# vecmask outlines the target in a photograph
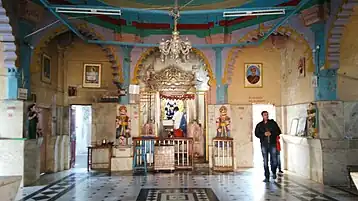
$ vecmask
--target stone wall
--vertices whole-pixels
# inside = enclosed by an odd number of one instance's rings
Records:
[[[234,155],[235,159],[234,163],[236,168],[253,167],[253,153],[252,130],[252,105],[225,105],[228,110],[228,116],[231,117],[231,137],[234,138]],[[209,140],[208,138],[209,146],[209,160],[211,166],[212,164],[212,139],[216,136],[217,132],[216,124],[216,120],[220,115],[219,108],[223,105],[208,105],[208,132]]]
[[[358,161],[357,157],[358,151],[358,127],[356,126],[358,109],[358,102],[326,101],[321,102],[317,102],[318,112],[318,124],[319,128],[318,139],[308,139],[304,137],[299,137],[287,135],[284,136],[284,152],[285,168],[307,178],[329,185],[346,185],[348,181],[347,179],[348,173],[346,169],[347,165],[358,165]],[[295,107],[286,107],[288,123],[294,116],[299,117],[305,116],[305,105],[298,105]]]
[[[91,144],[95,144],[102,141],[103,139],[107,139],[107,140],[115,143],[116,129],[115,123],[118,110],[119,104],[115,103],[93,103],[92,106],[92,129]],[[131,137],[135,137],[139,136],[139,130],[140,132],[139,123],[139,107],[135,103],[130,105],[125,105],[127,108],[127,113],[131,121],[130,125],[131,133]],[[131,143],[131,138],[128,142]]]

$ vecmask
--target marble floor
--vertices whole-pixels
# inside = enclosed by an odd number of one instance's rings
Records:
[[[130,173],[120,173],[109,176],[105,173],[88,173],[83,169],[74,169],[74,170],[42,176],[40,180],[31,187],[25,187],[20,190],[17,200],[26,201],[220,201],[231,201],[235,200],[246,201],[265,201],[269,200],[276,201],[282,200],[295,201],[358,201],[358,196],[327,186],[303,179],[292,174],[284,174],[276,180],[269,183],[262,182],[262,171],[257,169],[242,170],[234,173],[227,173],[223,174],[204,172],[186,172],[160,173],[134,176]]]

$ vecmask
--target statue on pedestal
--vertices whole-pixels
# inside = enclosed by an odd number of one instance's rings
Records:
[[[229,116],[227,116],[227,108],[225,106],[221,106],[219,110],[220,111],[220,115],[217,119],[216,123],[217,127],[217,137],[230,137],[230,128],[231,120]]]
[[[128,139],[131,135],[130,134],[130,119],[128,115],[127,114],[127,108],[124,106],[120,106],[118,110],[119,112],[119,116],[116,117],[116,139],[119,140],[119,144],[122,145],[127,145],[128,143]]]
[[[210,88],[208,84],[210,77],[209,79],[208,72],[203,68],[205,67],[201,67],[193,66],[192,69],[195,74],[196,84],[196,89],[200,91],[206,91]]]
[[[196,120],[192,120],[194,121],[189,125],[188,132],[188,137],[194,139],[194,155],[196,158],[205,156],[204,155],[204,141],[203,130]]]

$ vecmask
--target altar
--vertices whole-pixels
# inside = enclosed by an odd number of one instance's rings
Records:
[[[139,169],[145,171],[165,169],[187,169],[192,170],[194,166],[194,161],[209,162],[209,144],[214,136],[208,136],[208,95],[212,78],[208,62],[196,51],[190,52],[190,59],[185,62],[168,60],[161,62],[159,48],[153,48],[151,52],[147,52],[137,65],[139,69],[136,73],[136,80],[132,83],[131,88],[136,88],[138,93],[131,93],[129,105],[123,105],[116,103],[98,103],[93,106],[94,114],[94,129],[97,133],[91,141],[104,141],[113,143],[111,163],[111,171],[135,170]],[[229,162],[233,157],[233,144],[226,141],[223,143],[230,149],[223,154],[223,146],[219,147],[215,156],[218,162],[217,166],[225,165],[224,169],[230,169],[234,166]],[[217,128],[221,137],[228,137],[230,132],[228,126],[230,120],[226,113],[224,106],[219,112],[223,114],[218,119]],[[226,162],[221,162],[223,157]]]

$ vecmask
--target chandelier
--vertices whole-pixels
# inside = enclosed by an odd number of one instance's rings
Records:
[[[180,37],[178,29],[177,31],[177,26],[178,20],[180,16],[179,11],[178,4],[177,0],[175,2],[175,6],[173,10],[170,14],[170,15],[174,17],[174,29],[172,33],[172,37],[170,40],[166,40],[163,38],[161,42],[159,44],[159,49],[161,53],[161,59],[163,63],[168,57],[173,60],[177,62],[183,60],[185,61],[189,59],[189,54],[192,48],[191,42],[190,42],[187,37],[185,41],[183,41]]]

